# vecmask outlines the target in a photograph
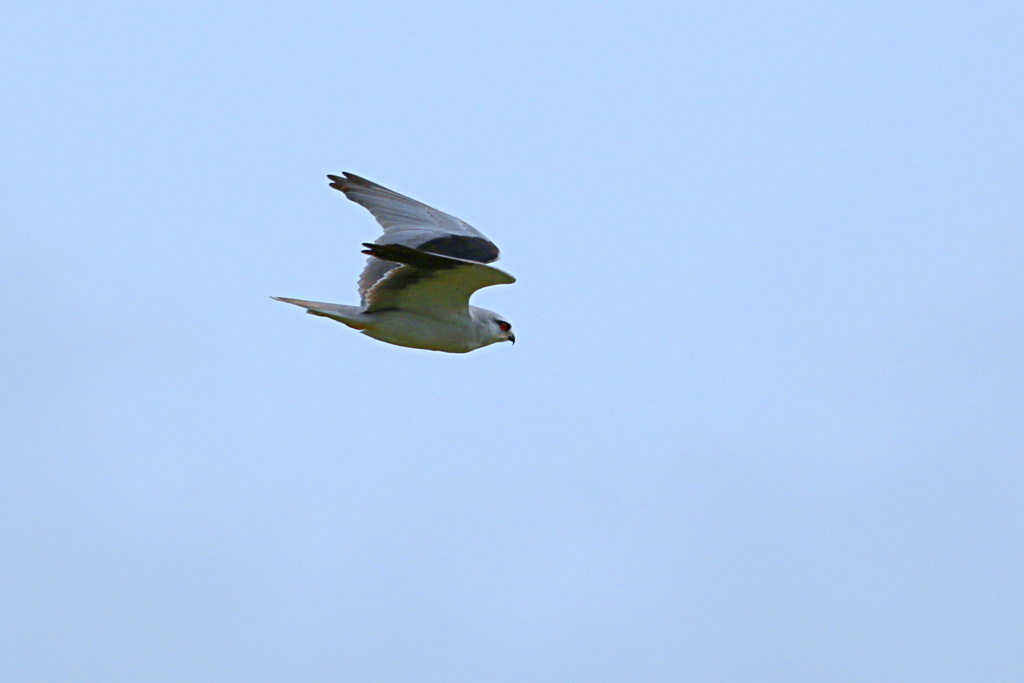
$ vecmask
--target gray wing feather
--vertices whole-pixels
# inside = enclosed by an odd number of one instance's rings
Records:
[[[406,240],[462,235],[486,239],[483,234],[462,220],[351,173],[345,172],[343,177],[328,175],[332,187],[341,191],[350,199],[370,211],[384,229],[385,235],[391,238],[387,243],[402,243]],[[414,247],[420,244],[406,244]]]

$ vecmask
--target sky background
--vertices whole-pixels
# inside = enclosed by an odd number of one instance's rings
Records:
[[[533,2],[78,3],[45,1],[10,5],[0,28],[0,282],[4,323],[0,343],[0,679],[13,682],[427,681],[456,682],[785,681],[1024,681],[1024,245],[1024,5],[1010,2]],[[370,215],[327,186],[325,174],[352,171],[467,220],[497,242],[518,284],[481,291],[473,300],[512,321],[519,341],[454,356],[388,346],[269,298],[276,295],[355,304],[361,244],[379,233]]]

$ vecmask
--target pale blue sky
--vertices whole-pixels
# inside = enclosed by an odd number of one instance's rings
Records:
[[[13,682],[429,681],[1018,682],[1024,679],[1024,122],[1024,5],[1007,2],[197,3],[42,2],[9,6],[0,33],[3,336],[0,484],[0,679]],[[324,174],[352,171],[464,218],[494,239],[518,284],[481,291],[474,303],[503,312],[519,340],[459,357],[387,346],[268,298],[273,294],[354,304],[361,244],[378,234],[371,216],[328,187]]]

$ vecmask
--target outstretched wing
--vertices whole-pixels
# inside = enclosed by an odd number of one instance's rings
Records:
[[[397,309],[435,318],[467,313],[469,299],[474,292],[486,286],[515,283],[515,278],[501,270],[481,263],[435,254],[396,244],[383,245],[364,242],[364,253],[395,266],[370,288],[365,297],[365,311],[369,313]]]
[[[344,193],[346,197],[367,209],[384,229],[384,233],[375,242],[381,245],[396,244],[457,259],[481,263],[491,263],[500,257],[499,249],[480,232],[462,220],[351,173],[345,172],[343,177],[328,175],[332,187]],[[370,258],[359,280],[359,291],[365,302],[368,292],[395,265]]]

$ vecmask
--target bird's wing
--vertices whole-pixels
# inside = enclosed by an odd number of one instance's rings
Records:
[[[377,259],[396,265],[369,289],[365,297],[365,311],[369,313],[396,309],[436,318],[454,314],[467,314],[470,296],[476,291],[486,286],[514,283],[516,278],[501,270],[485,264],[431,253],[397,244],[383,245],[364,242],[364,252]]]
[[[345,172],[343,177],[328,175],[332,187],[344,193],[346,197],[369,210],[384,229],[384,234],[376,242],[380,244],[399,244],[456,258],[484,263],[489,263],[498,259],[500,253],[496,246],[480,232],[462,220],[353,174]]]
[[[376,241],[377,244],[397,244],[459,259],[481,263],[491,263],[500,257],[499,249],[480,232],[462,220],[351,173],[345,172],[343,177],[328,175],[332,187],[344,193],[346,197],[368,209],[385,231]],[[360,294],[365,304],[368,291],[395,265],[371,258],[361,274],[358,285]]]

